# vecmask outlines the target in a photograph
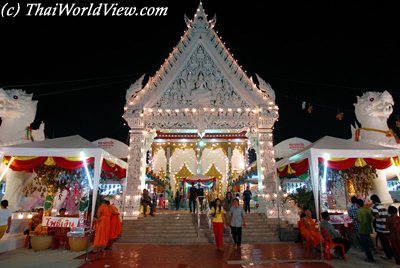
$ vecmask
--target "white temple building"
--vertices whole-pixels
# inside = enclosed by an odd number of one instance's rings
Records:
[[[242,69],[216,33],[215,26],[216,18],[209,20],[201,2],[194,17],[190,19],[185,16],[186,30],[159,70],[143,85],[144,75],[128,89],[124,117],[130,127],[130,138],[129,165],[125,195],[125,219],[134,219],[138,217],[140,195],[150,174],[164,182],[166,190],[173,194],[184,186],[185,182],[200,181],[206,186],[214,185],[221,196],[232,186],[233,181],[238,174],[245,172],[248,164],[245,159],[249,147],[254,148],[257,154],[257,190],[261,193],[272,193],[276,188],[273,143],[273,126],[278,117],[278,107],[275,103],[275,94],[270,85],[257,75],[258,84]]]

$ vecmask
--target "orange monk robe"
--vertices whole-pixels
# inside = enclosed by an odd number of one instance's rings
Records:
[[[98,209],[97,216],[98,220],[96,224],[96,228],[94,240],[93,245],[95,247],[106,247],[110,238],[110,218],[112,214],[111,208],[107,205],[105,204],[101,204]]]
[[[311,240],[313,242],[313,246],[318,246],[321,242],[321,238],[322,240],[321,234],[315,228],[315,224],[314,220],[310,218],[308,218],[300,220],[300,226],[299,224],[300,231],[303,237],[307,239],[307,240]]]
[[[112,213],[110,220],[110,228],[111,226],[110,235],[110,239],[114,239],[118,237],[121,234],[122,230],[122,226],[121,221],[117,207],[110,205],[110,206]]]

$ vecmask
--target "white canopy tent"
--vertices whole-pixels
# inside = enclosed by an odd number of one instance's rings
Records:
[[[84,156],[86,158],[94,157],[94,169],[93,186],[92,211],[95,212],[95,207],[102,166],[103,158],[118,165],[123,168],[127,168],[127,163],[114,156],[87,140],[78,135],[46,140],[37,142],[27,143],[8,146],[0,146],[0,159],[2,160],[4,156],[33,156],[64,157],[80,157]],[[94,213],[91,213],[91,222],[93,222]]]
[[[383,158],[394,157],[400,155],[400,149],[386,147],[347,140],[329,136],[325,136],[300,151],[295,153],[288,157],[281,160],[276,163],[276,168],[282,167],[291,163],[299,161],[304,159],[308,159],[312,185],[313,189],[315,206],[316,206],[316,214],[319,218],[319,196],[320,186],[318,162],[319,162],[318,158],[323,158],[327,160],[334,158]]]

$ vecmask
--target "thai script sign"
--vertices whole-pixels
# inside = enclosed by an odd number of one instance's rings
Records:
[[[77,227],[79,222],[79,218],[63,217],[43,217],[42,224],[42,226],[51,227],[62,227],[66,228]]]

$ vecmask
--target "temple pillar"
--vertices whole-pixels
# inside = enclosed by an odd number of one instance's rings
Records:
[[[176,191],[176,189],[175,180],[171,180],[170,178],[171,174],[171,148],[169,144],[166,148],[165,152],[166,154],[166,183],[166,188],[170,190],[171,194],[174,195]],[[168,198],[166,195],[166,199]]]
[[[231,146],[228,146],[227,149],[226,155],[227,155],[226,159],[227,163],[227,167],[226,171],[225,178],[223,181],[223,187],[222,192],[226,192],[227,190],[228,180],[231,179],[232,175],[232,150]],[[231,190],[230,188],[229,190]]]
[[[137,219],[139,215],[141,194],[144,187],[144,178],[146,161],[145,140],[145,133],[143,121],[141,118],[130,118],[128,121],[129,126],[131,127],[130,134],[130,149],[128,157],[128,170],[125,187],[123,199],[124,199],[124,205],[123,220],[130,220]]]

